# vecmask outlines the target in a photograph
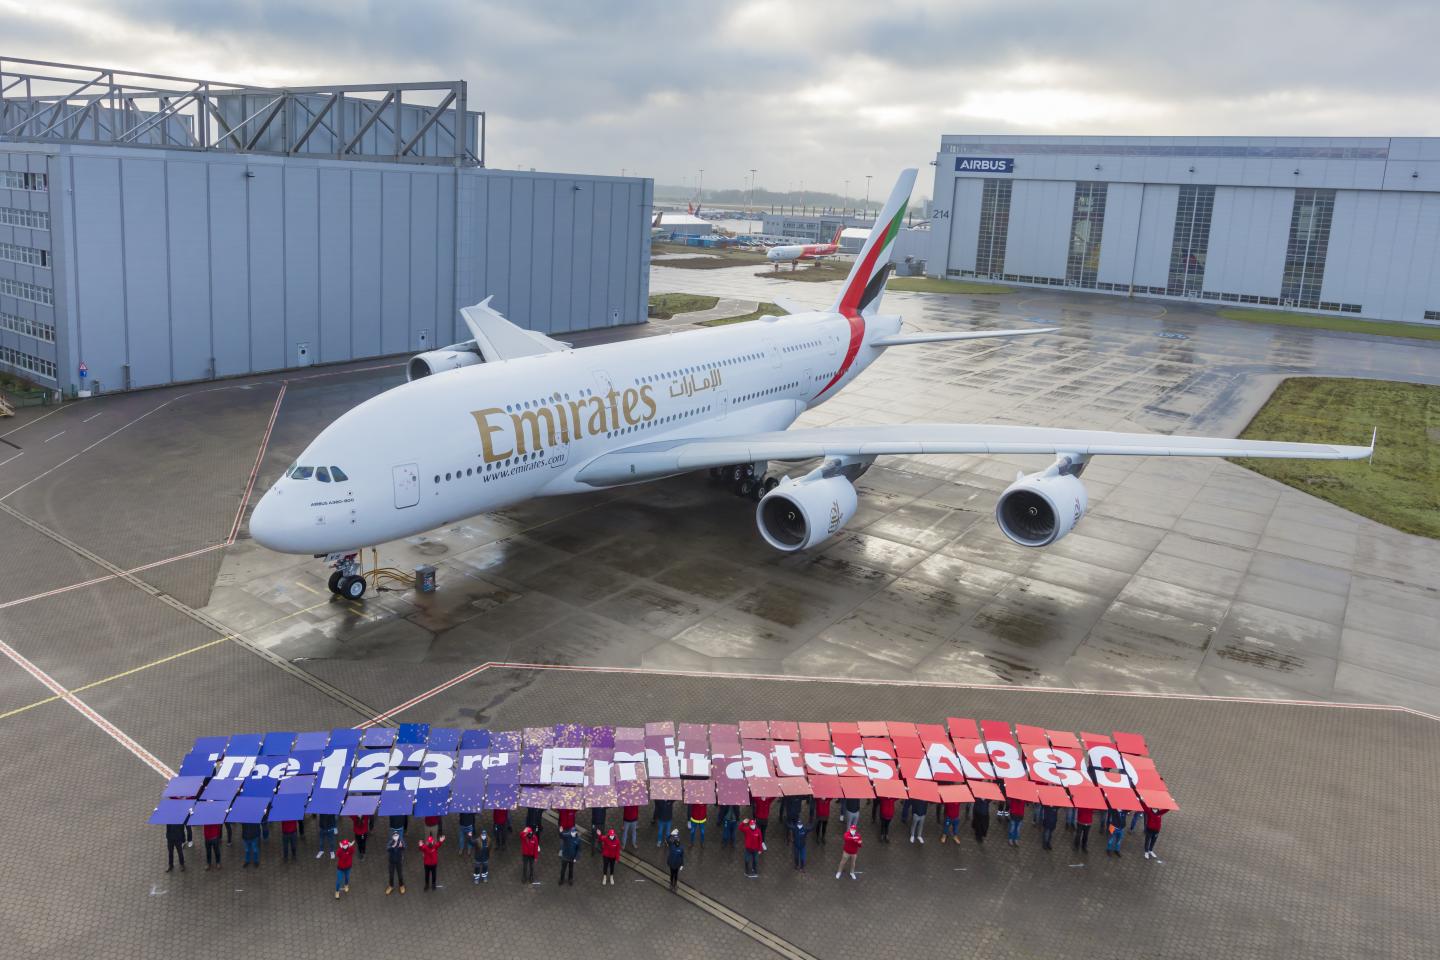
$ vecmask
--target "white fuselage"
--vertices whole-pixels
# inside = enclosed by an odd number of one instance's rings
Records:
[[[346,480],[322,482],[316,472],[297,480],[287,471],[267,492],[251,516],[251,536],[264,545],[281,552],[319,554],[345,551],[408,536],[531,498],[595,489],[574,477],[594,457],[625,447],[667,439],[722,437],[786,429],[803,412],[834,395],[880,355],[868,342],[898,331],[899,317],[852,319],[828,312],[796,315],[481,364],[436,374],[393,388],[348,411],[320,433],[297,460],[297,466],[339,468]]]

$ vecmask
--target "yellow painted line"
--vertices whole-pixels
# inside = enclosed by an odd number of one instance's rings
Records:
[[[316,595],[322,595],[319,591],[300,581],[295,581],[296,585]]]
[[[68,691],[69,694],[76,694],[176,660],[236,638],[238,634],[228,634],[208,642],[86,684]],[[58,694],[0,714],[0,721],[62,698]],[[284,615],[264,624],[255,629],[262,629],[320,607],[328,605],[328,601]]]

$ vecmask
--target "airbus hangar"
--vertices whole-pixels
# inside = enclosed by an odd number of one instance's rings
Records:
[[[421,351],[467,339],[457,309],[493,294],[493,306],[522,327],[557,334],[642,321],[647,313],[652,180],[487,169],[483,113],[469,110],[465,81],[272,89],[4,57],[0,65],[0,365],[57,391],[113,391]]]
[[[1034,137],[1006,136],[943,136],[936,161],[935,198],[927,272],[936,277],[984,279],[1027,286],[1061,286],[1119,295],[1134,295],[1418,322],[1440,321],[1440,138]]]

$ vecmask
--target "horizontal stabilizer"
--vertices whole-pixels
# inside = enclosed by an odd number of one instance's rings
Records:
[[[460,314],[468,327],[484,360],[491,362],[566,350],[567,346],[538,332],[524,329],[506,319],[489,305],[492,297],[487,297],[478,304],[461,309]]]
[[[1006,330],[984,330],[961,332],[933,332],[914,334],[900,334],[882,338],[872,342],[873,347],[887,347],[917,344],[972,340],[990,338],[1014,337],[1054,332],[1060,329],[1055,327],[1044,327]]]

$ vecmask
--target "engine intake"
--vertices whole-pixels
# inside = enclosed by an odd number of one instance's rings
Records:
[[[818,470],[798,479],[787,477],[760,501],[756,515],[759,531],[768,544],[784,552],[795,552],[818,545],[838,533],[855,514],[859,498],[851,481],[842,475],[825,476]]]
[[[996,507],[996,521],[1002,532],[1013,542],[1025,547],[1042,547],[1053,543],[1069,533],[1084,515],[1088,502],[1086,490],[1077,475],[1078,469],[1069,459],[1063,458],[1049,469],[1041,473],[1021,477],[1001,494]]]
[[[407,365],[407,380],[412,381],[438,373],[482,363],[483,359],[472,344],[457,344],[431,351],[423,352],[412,357]]]

